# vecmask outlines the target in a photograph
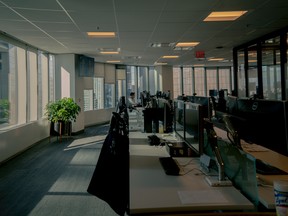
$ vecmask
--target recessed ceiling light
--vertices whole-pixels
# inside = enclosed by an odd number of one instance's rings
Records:
[[[206,21],[231,21],[235,20],[246,13],[248,11],[223,11],[219,12],[212,12],[203,20]]]
[[[193,47],[199,44],[199,42],[180,42],[176,44],[176,47]]]
[[[87,35],[90,37],[114,37],[116,36],[115,32],[87,32]]]
[[[118,60],[110,60],[106,61],[106,63],[120,63],[122,61]]]
[[[162,56],[162,58],[169,59],[179,58],[179,56],[175,55],[170,55],[168,56]]]
[[[225,59],[223,58],[212,58],[208,59],[208,61],[223,61]]]
[[[167,63],[165,62],[155,62],[154,65],[167,65]]]
[[[99,53],[104,54],[119,54],[119,52],[117,51],[102,51]]]

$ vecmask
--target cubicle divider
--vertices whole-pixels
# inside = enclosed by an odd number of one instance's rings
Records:
[[[235,146],[230,144],[231,143],[221,139],[218,139],[218,144],[222,158],[224,162],[224,168],[226,176],[232,181],[233,185],[237,188],[256,206],[258,206],[259,200],[257,181],[256,173],[255,158],[241,150]]]

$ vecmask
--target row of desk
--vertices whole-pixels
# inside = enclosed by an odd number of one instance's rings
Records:
[[[177,176],[172,176],[166,175],[159,161],[159,157],[164,157],[169,155],[165,147],[157,146],[150,146],[147,138],[150,134],[137,129],[129,132],[130,146],[130,197],[129,210],[130,215],[145,215],[182,214],[210,212],[231,212],[252,213],[256,214],[259,209],[246,197],[241,192],[233,186],[211,187],[205,180],[206,175],[217,175],[217,173],[207,173],[200,165],[199,157],[181,157],[175,158],[181,168],[181,175]],[[258,178],[265,182],[265,185],[259,187],[259,201],[264,207],[265,214],[275,215],[274,194],[272,184],[274,179],[288,179],[288,176],[263,176],[259,175]],[[288,167],[284,165],[288,163],[288,158],[275,152],[266,149],[261,151],[252,151],[247,148],[247,152],[255,157],[268,162],[288,172]],[[215,127],[216,134],[223,139],[227,139],[226,132]],[[245,151],[245,144],[242,140],[243,144]],[[161,136],[164,134],[157,134]]]

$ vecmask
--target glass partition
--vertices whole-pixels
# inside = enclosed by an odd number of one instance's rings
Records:
[[[263,83],[263,93],[264,99],[272,99],[281,100],[281,78],[280,57],[280,37],[276,37],[268,40],[265,40],[262,44],[262,63]]]
[[[258,94],[258,82],[257,63],[257,45],[255,44],[249,47],[248,48],[248,95],[246,96],[250,97],[255,95]]]

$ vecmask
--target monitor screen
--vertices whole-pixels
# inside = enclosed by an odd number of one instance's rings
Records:
[[[204,142],[203,138],[204,136],[204,132],[203,121],[205,117],[204,114],[204,106],[201,105],[196,103],[186,102],[185,105],[185,122],[184,120],[185,128],[185,140],[188,145],[197,153],[200,155],[203,153],[203,148]]]
[[[287,119],[286,115],[287,115],[288,106],[287,101],[268,100],[254,99],[256,100],[246,99],[237,99],[237,111],[235,115],[246,121],[241,121],[241,124],[237,124],[240,137],[241,138],[249,142],[255,143],[264,146],[281,154],[288,154],[288,146]]]
[[[226,112],[230,114],[235,114],[237,111],[237,97],[235,96],[229,95],[227,96],[226,105]]]
[[[179,136],[184,139],[185,138],[184,127],[184,118],[185,120],[184,106],[185,102],[182,100],[175,100],[174,103],[174,130],[178,136]]]
[[[205,118],[210,118],[212,111],[212,107],[210,103],[210,97],[202,96],[187,96],[189,102],[195,103],[201,105],[202,105]]]

